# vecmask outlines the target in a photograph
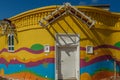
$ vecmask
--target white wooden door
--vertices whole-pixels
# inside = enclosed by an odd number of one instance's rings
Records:
[[[76,62],[75,64],[76,60],[75,59],[76,55],[75,57],[77,50],[77,48],[75,47],[69,47],[63,48],[59,47],[58,50],[59,51],[58,56],[58,79],[65,80],[77,80],[76,77]]]
[[[61,43],[61,46],[57,45],[59,46],[56,46],[56,72],[57,76],[56,80],[79,80],[79,67],[80,69],[79,64],[79,59],[80,61],[79,56],[79,51],[80,47],[79,49],[79,44],[76,43],[78,42],[74,42],[77,41],[75,37],[77,37],[72,35],[72,38],[74,41],[73,43],[71,39],[71,41],[69,40],[68,42],[68,40],[70,36],[69,37],[64,35],[63,37],[61,36],[64,40],[64,42],[62,42],[62,40],[58,38],[59,43]],[[69,46],[67,45],[72,44]]]

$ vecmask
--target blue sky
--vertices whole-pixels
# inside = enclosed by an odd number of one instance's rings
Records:
[[[47,6],[52,5],[61,5],[66,2],[69,2],[73,5],[89,5],[104,4],[110,4],[111,8],[110,6],[110,11],[115,12],[120,12],[120,4],[119,6],[120,0],[1,0],[0,3],[0,20],[2,19],[11,17],[22,12],[24,12],[28,10],[30,10],[36,8]]]

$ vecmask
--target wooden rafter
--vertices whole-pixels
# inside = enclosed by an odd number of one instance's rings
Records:
[[[40,25],[45,28],[50,24],[54,22],[56,20],[67,13],[69,13],[73,15],[78,18],[90,28],[95,24],[95,21],[91,19],[91,18],[87,16],[82,12],[73,6],[69,3],[66,3],[60,7],[47,16],[43,18],[43,19],[39,21]]]

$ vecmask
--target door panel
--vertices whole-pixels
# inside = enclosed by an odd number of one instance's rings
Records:
[[[57,39],[56,44],[56,60],[55,58],[56,65],[55,67],[56,71],[55,69],[56,73],[56,80],[77,80],[81,79],[79,77],[79,70],[80,72],[79,68],[80,68],[79,64],[80,66],[79,62],[80,58],[79,60],[79,53],[80,49],[79,44],[79,36],[75,34],[57,34],[56,37],[56,41]]]
[[[64,47],[59,47],[58,50],[58,80],[77,80],[76,77],[76,64],[75,61],[76,63],[75,59],[77,50],[77,47],[66,47],[62,48]]]

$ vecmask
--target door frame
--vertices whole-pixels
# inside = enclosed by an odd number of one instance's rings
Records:
[[[71,36],[75,36],[79,38],[76,44],[74,45],[73,46],[76,46],[77,49],[76,54],[77,52],[76,59],[76,65],[75,63],[76,69],[76,76],[77,80],[80,80],[80,36],[77,34],[69,34]],[[57,45],[57,41],[56,40],[55,47],[55,56],[54,54],[55,58],[55,80],[58,80],[58,76],[57,63],[57,58],[58,52],[57,52],[59,47],[61,46]],[[59,34],[60,35],[64,35],[62,36],[67,35],[69,35],[67,34],[61,33],[63,34]],[[57,33],[55,36],[57,40],[58,35]],[[72,47],[72,46],[71,46],[71,47]]]

